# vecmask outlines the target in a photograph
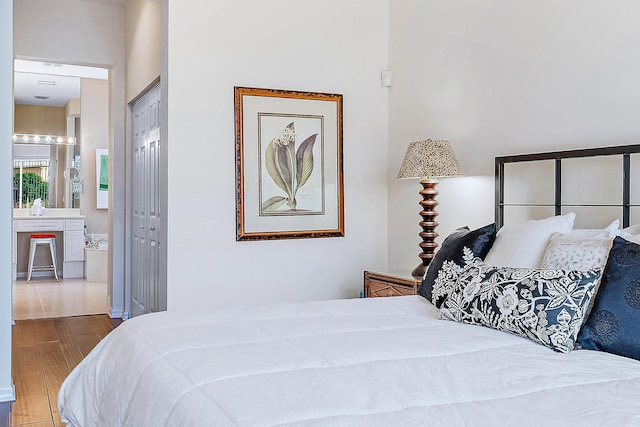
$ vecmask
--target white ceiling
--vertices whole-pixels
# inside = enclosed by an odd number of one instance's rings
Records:
[[[82,1],[87,1],[101,3],[119,5],[125,5],[127,1],[128,0],[84,0]]]
[[[108,79],[108,69],[92,67],[38,61],[14,60],[14,103],[21,104],[62,107],[72,98],[80,98],[80,78]]]

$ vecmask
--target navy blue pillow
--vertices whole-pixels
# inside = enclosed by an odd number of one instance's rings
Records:
[[[491,224],[469,232],[467,227],[459,229],[447,237],[431,261],[427,271],[418,291],[419,294],[432,302],[432,293],[435,280],[442,266],[445,261],[452,261],[461,266],[464,266],[464,253],[463,249],[467,247],[473,252],[474,256],[484,259],[491,248],[495,239],[496,233],[496,228],[495,224]],[[439,309],[445,298],[445,296],[434,302]]]
[[[596,295],[594,303],[590,313],[578,336],[576,348],[598,350],[616,354],[640,360],[640,245],[628,241],[620,237],[615,237],[603,274],[601,283]]]

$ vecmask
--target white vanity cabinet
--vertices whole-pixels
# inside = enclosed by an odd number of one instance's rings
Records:
[[[18,262],[24,258],[28,259],[28,250],[18,250],[18,239],[25,241],[30,233],[54,233],[58,236],[57,245],[61,249],[62,257],[58,256],[58,263],[62,262],[62,278],[79,278],[84,277],[84,249],[85,245],[84,226],[84,217],[76,213],[77,209],[48,209],[43,216],[16,215],[14,210],[13,227],[13,255],[12,278],[16,281],[18,264],[24,265],[26,261]],[[28,248],[28,242],[22,244],[24,248]],[[21,275],[27,273],[21,271]]]
[[[85,245],[84,226],[84,219],[64,219],[64,254],[63,277],[68,278],[83,277],[84,273],[84,249]]]

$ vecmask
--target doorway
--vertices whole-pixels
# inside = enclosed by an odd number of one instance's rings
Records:
[[[62,3],[45,0],[31,0],[27,2],[13,2],[13,21],[12,42],[14,56],[21,58],[63,58],[65,62],[81,63],[109,68],[110,91],[109,156],[109,177],[114,179],[109,182],[109,207],[108,292],[110,296],[110,317],[127,319],[130,315],[131,271],[131,217],[130,206],[131,198],[130,117],[127,110],[128,103],[151,81],[158,76],[167,72],[167,3],[153,0],[103,0],[99,1],[71,0]],[[161,306],[166,308],[166,265],[161,267]],[[163,187],[161,204],[166,208],[166,178],[163,174],[160,179]],[[166,259],[166,245],[160,248],[161,259]],[[56,17],[55,31],[51,26],[52,17]],[[34,27],[48,31],[33,31]],[[169,113],[163,108],[163,118]],[[162,158],[166,168],[167,160]]]
[[[110,214],[108,209],[100,209],[96,202],[98,196],[96,151],[109,146],[109,69],[48,61],[17,59],[14,63],[14,118],[13,159],[14,167],[13,190],[14,224],[12,306],[14,318],[18,320],[103,313],[108,313],[110,304],[107,289],[107,254]],[[57,282],[50,272],[34,272],[30,283],[26,281],[29,252],[29,230],[15,224],[33,224],[24,217],[32,217],[34,199],[45,208],[39,221],[51,225],[57,241],[57,265],[63,279]],[[35,265],[52,262],[47,254],[36,251]],[[84,257],[89,250],[91,257]]]

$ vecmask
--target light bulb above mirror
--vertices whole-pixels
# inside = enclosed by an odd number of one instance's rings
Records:
[[[72,145],[76,145],[76,139],[77,138],[73,137],[50,135],[21,134],[13,134],[13,142],[20,144],[45,144]]]

